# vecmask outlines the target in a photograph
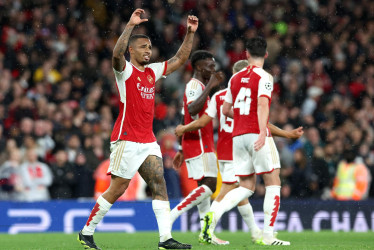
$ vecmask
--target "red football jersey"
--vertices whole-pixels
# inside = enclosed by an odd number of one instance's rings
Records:
[[[148,143],[156,141],[153,131],[154,103],[155,91],[155,82],[161,78],[165,74],[167,67],[167,62],[158,63],[154,63],[147,65],[143,72],[130,63],[126,61],[124,69],[121,73],[114,70],[117,87],[120,97],[120,111],[112,132],[111,138],[111,142],[114,142],[118,140],[123,140],[141,143]]]
[[[214,152],[213,129],[212,121],[203,128],[196,131],[188,132],[183,135],[182,142],[182,146],[185,159],[189,159],[197,157],[205,153],[210,152]],[[187,83],[183,100],[183,104],[184,124],[188,124],[203,115],[208,105],[210,99],[208,98],[205,103],[203,108],[198,114],[193,117],[189,114],[188,109],[188,105],[197,99],[201,95],[205,88],[204,84],[198,80],[193,78]]]
[[[217,148],[217,156],[218,160],[227,161],[233,161],[232,136],[234,121],[229,117],[223,115],[222,110],[223,105],[225,96],[227,92],[227,88],[223,90],[219,91],[213,95],[207,109],[206,109],[205,113],[209,116],[213,118],[217,117],[219,121],[218,135]]]
[[[259,129],[257,109],[258,98],[262,96],[269,98],[269,108],[271,101],[271,95],[273,88],[273,79],[271,75],[261,68],[251,65],[248,67],[233,75],[229,82],[229,87],[225,97],[225,101],[233,104],[234,116],[234,122],[233,136],[251,133],[259,134],[260,130]],[[269,129],[267,129],[267,134],[270,135]]]

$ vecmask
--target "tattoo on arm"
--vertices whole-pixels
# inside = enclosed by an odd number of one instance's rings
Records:
[[[190,32],[192,33],[187,33],[187,34],[181,46],[177,52],[175,56],[168,60],[167,64],[167,68],[166,75],[170,74],[176,70],[186,62],[190,54],[192,48],[193,42],[194,33]]]
[[[149,155],[139,169],[138,171],[139,173],[148,185],[150,187],[152,194],[152,199],[162,200],[167,201],[168,199],[166,188],[166,183],[165,183],[163,166],[162,159],[159,157],[153,155]]]
[[[125,29],[117,41],[113,51],[112,61],[112,65],[114,69],[118,71],[122,71],[123,67],[124,67],[125,61],[124,55],[126,51],[128,43],[128,41],[134,27],[130,25],[126,25]]]

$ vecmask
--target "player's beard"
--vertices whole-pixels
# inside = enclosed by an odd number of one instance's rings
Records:
[[[140,62],[141,60],[140,64],[143,66],[147,65],[148,64],[149,64],[150,59],[150,55],[148,55],[149,59],[149,60],[144,59],[144,57],[143,55],[141,59]]]
[[[139,63],[143,66],[144,66],[148,64],[149,62],[150,61],[143,60]]]

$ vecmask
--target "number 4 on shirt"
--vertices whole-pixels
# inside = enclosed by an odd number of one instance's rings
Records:
[[[242,87],[239,92],[236,99],[234,104],[234,108],[239,108],[240,110],[240,115],[249,115],[251,99],[251,89],[249,88]]]

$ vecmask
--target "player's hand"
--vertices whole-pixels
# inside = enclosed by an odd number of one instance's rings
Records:
[[[299,126],[301,127],[299,127],[290,131],[290,139],[297,139],[299,138],[304,134],[303,127]]]
[[[187,17],[187,29],[189,33],[193,32],[192,33],[196,32],[196,31],[198,27],[198,18],[196,16],[190,15]]]
[[[178,136],[178,137],[183,135],[184,133],[184,126],[182,125],[178,125],[175,130],[175,135]]]
[[[178,151],[173,160],[173,167],[175,170],[179,170],[184,160],[184,156],[182,152]]]
[[[221,83],[223,82],[225,77],[224,73],[220,71],[221,72],[216,72],[212,74],[210,80],[209,79],[209,84],[210,84],[212,88],[218,87],[220,84]]]
[[[142,9],[139,9],[139,8],[135,10],[131,16],[129,21],[128,23],[133,26],[138,25],[144,22],[148,21],[148,19],[143,19],[141,18],[141,14],[143,14],[146,12]]]
[[[260,133],[258,138],[256,142],[254,144],[254,149],[255,151],[259,151],[265,144],[266,134],[264,133]]]

